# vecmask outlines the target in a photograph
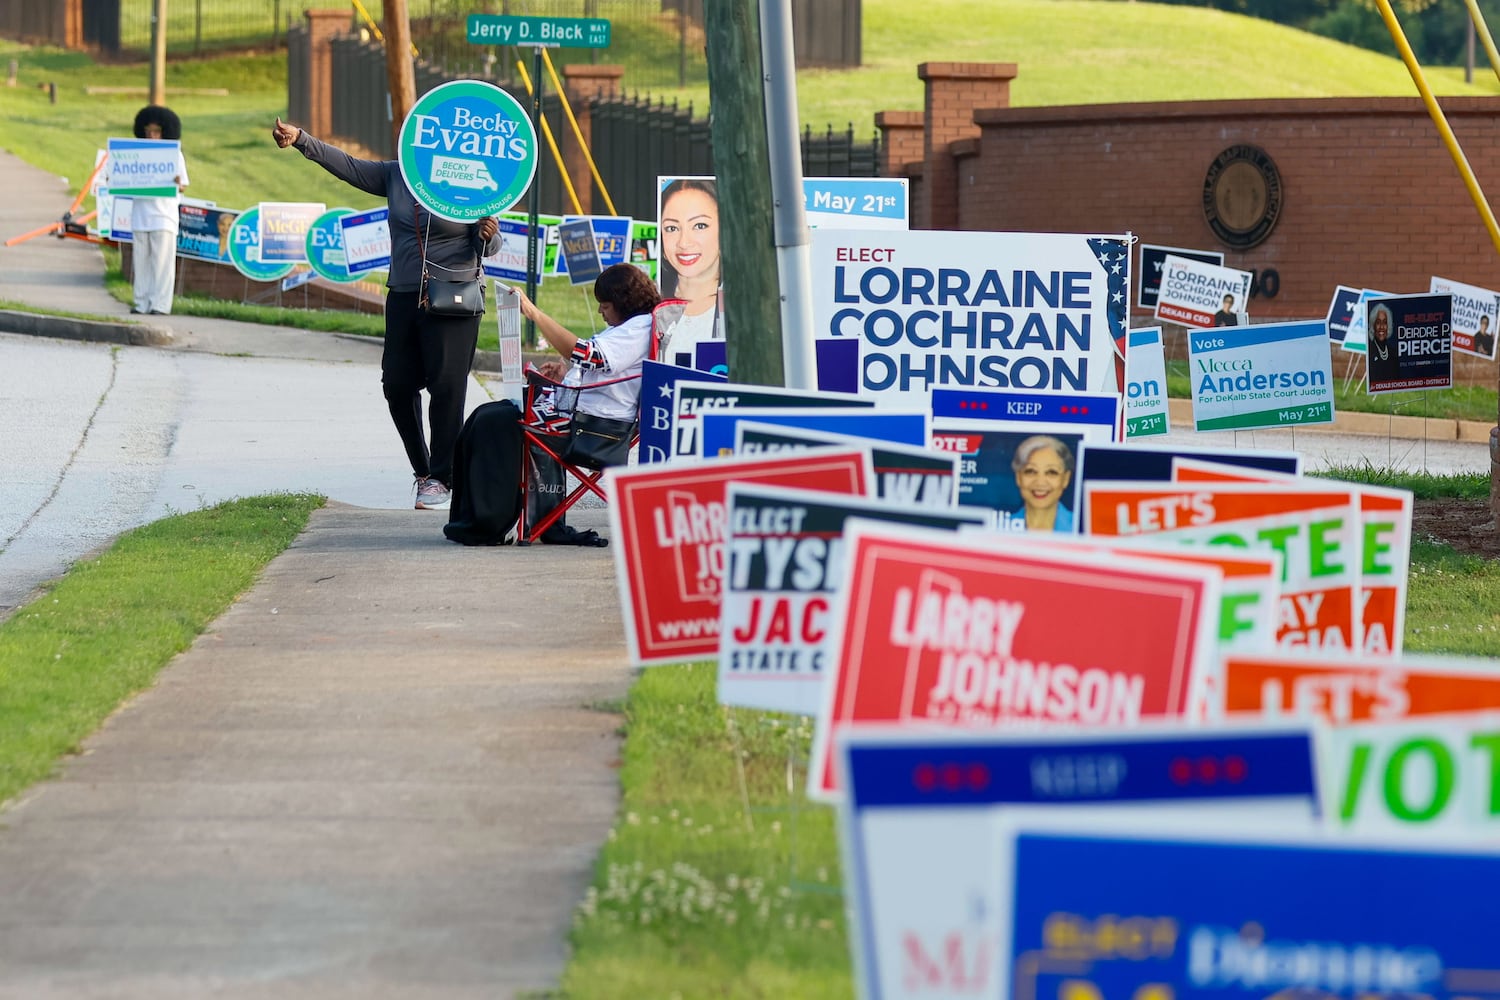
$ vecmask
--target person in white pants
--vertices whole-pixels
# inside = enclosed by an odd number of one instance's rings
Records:
[[[175,270],[179,216],[180,189],[188,184],[187,170],[179,148],[176,181],[178,193],[168,197],[136,197],[132,199],[132,225],[133,313],[166,315],[171,313],[175,287]],[[135,118],[134,133],[137,138],[181,140],[180,118],[167,107],[151,105],[142,109]]]

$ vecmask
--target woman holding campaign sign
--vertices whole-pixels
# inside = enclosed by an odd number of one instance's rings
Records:
[[[660,283],[664,297],[684,300],[681,315],[663,328],[660,358],[684,367],[695,367],[695,347],[700,343],[724,337],[719,325],[721,269],[719,234],[719,208],[714,178],[679,178],[668,183],[662,191],[659,215]]]
[[[466,224],[447,220],[420,206],[407,185],[398,160],[360,160],[277,118],[272,135],[280,148],[293,146],[307,158],[358,189],[388,199],[391,247],[381,380],[391,416],[403,443],[416,480],[415,509],[447,509],[450,503],[453,450],[463,422],[468,381],[477,342],[480,315],[442,315],[423,302],[424,280],[431,272],[443,277],[477,274],[481,258],[500,251],[497,218],[490,216]],[[425,388],[429,394],[430,450],[423,434],[420,391]]]
[[[188,185],[187,170],[179,147],[176,152],[177,168],[174,184],[177,189],[169,196],[133,196],[131,202],[133,302],[131,313],[166,315],[171,313],[175,289],[175,269],[179,223],[180,188]],[[169,108],[149,104],[135,116],[133,131],[136,139],[181,141],[181,124],[179,116]]]

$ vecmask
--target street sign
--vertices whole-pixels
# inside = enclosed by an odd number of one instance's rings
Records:
[[[550,47],[594,48],[606,48],[610,45],[611,23],[609,19],[470,14],[467,19],[467,41],[472,44],[493,45],[524,45]]]

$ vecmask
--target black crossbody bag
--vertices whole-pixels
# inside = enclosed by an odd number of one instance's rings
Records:
[[[486,308],[481,264],[476,264],[475,271],[471,277],[456,278],[448,277],[443,278],[433,275],[429,269],[435,268],[453,275],[460,272],[428,260],[421,229],[417,227],[414,207],[414,227],[422,254],[422,287],[419,307],[432,315],[455,318],[469,318],[484,315]],[[429,237],[431,217],[430,212],[427,223]]]

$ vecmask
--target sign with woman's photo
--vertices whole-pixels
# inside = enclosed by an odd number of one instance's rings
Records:
[[[212,205],[191,202],[185,199],[179,206],[179,222],[177,248],[178,256],[232,265],[230,250],[230,230],[240,214],[238,210],[223,209]]]
[[[1452,387],[1452,295],[1429,295],[1396,296],[1374,299],[1366,303],[1367,349],[1367,391],[1372,394],[1447,388]]]
[[[1500,294],[1491,290],[1434,276],[1430,282],[1430,293],[1452,295],[1452,338],[1454,351],[1494,360],[1496,355],[1496,331],[1500,324]]]
[[[1089,437],[1108,442],[1110,431],[1072,426],[941,419],[934,422],[933,447],[960,455],[958,504],[996,512],[999,532],[1077,532],[1080,499],[1075,471],[1080,442]]]

